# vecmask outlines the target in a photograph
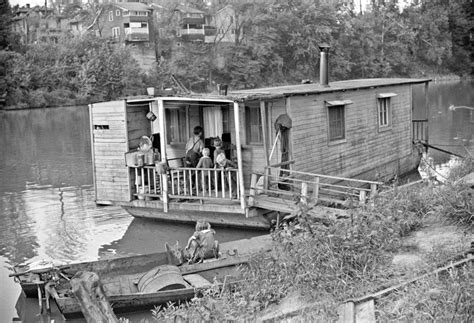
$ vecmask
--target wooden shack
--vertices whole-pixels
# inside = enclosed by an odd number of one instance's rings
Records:
[[[133,215],[175,221],[192,222],[202,218],[220,225],[266,228],[270,225],[261,212],[251,212],[260,207],[254,202],[256,187],[263,197],[268,192],[294,199],[295,195],[313,197],[322,201],[353,196],[364,201],[380,182],[414,169],[419,161],[419,152],[413,147],[412,86],[416,84],[428,84],[429,79],[367,79],[335,82],[329,84],[304,84],[228,92],[227,96],[197,95],[182,97],[139,97],[118,101],[90,104],[90,110],[95,189],[97,204],[120,204]],[[203,126],[205,145],[213,151],[213,138],[218,137],[224,140],[227,158],[236,161],[235,169],[192,169],[184,166],[185,145],[196,125]],[[152,137],[160,158],[142,165],[126,163],[125,154],[136,151],[143,136]],[[426,122],[417,121],[415,125],[426,131]],[[164,173],[160,167],[166,164],[170,168]]]

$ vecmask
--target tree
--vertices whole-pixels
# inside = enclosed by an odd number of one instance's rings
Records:
[[[11,30],[10,26],[12,14],[11,11],[11,6],[10,8],[9,0],[0,0],[0,50],[6,49],[9,47],[11,38]]]

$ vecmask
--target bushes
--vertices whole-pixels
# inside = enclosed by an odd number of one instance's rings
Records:
[[[155,318],[168,321],[177,317],[185,321],[195,321],[252,320],[262,310],[279,301],[293,291],[300,291],[310,304],[317,304],[318,310],[305,316],[324,321],[336,320],[336,308],[339,303],[349,298],[362,296],[384,286],[390,286],[406,278],[406,273],[402,273],[391,265],[393,254],[403,247],[403,238],[424,225],[428,217],[438,216],[458,219],[457,223],[472,223],[472,189],[457,185],[435,186],[428,183],[403,189],[394,189],[378,195],[371,206],[352,211],[351,218],[328,227],[312,221],[310,217],[300,217],[298,222],[289,223],[272,233],[275,244],[271,255],[261,255],[254,258],[247,267],[242,268],[239,278],[244,281],[232,290],[227,290],[220,294],[216,289],[187,304],[169,307],[161,311],[154,311]],[[427,278],[412,287],[406,287],[407,297],[399,293],[382,302],[381,321],[398,320],[420,321],[431,320],[462,320],[472,314],[472,292],[467,288],[473,284],[472,268],[453,270],[449,275]],[[472,170],[470,161],[464,161],[463,170],[453,170],[453,180]],[[432,252],[440,261],[441,248]],[[433,301],[431,289],[440,289]]]
[[[4,57],[9,59],[2,60],[2,71],[6,76],[5,80],[0,86],[1,94],[7,92],[7,105],[22,107],[37,107],[79,104],[92,101],[111,100],[130,93],[143,93],[145,88],[140,70],[136,62],[131,56],[127,48],[110,43],[106,40],[90,36],[85,36],[81,38],[62,38],[56,43],[41,43],[28,45],[24,53],[2,52],[0,58]]]

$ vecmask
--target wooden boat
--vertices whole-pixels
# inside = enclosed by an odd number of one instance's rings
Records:
[[[81,309],[78,301],[71,290],[70,279],[79,272],[93,272],[97,274],[104,289],[107,298],[115,313],[141,310],[165,303],[187,300],[195,296],[197,288],[209,288],[214,283],[231,283],[236,270],[236,266],[246,263],[251,255],[257,252],[270,250],[271,246],[271,238],[267,235],[247,239],[224,243],[220,247],[222,257],[218,259],[209,259],[202,263],[187,265],[182,265],[178,267],[169,266],[169,256],[166,252],[95,261],[32,269],[22,266],[16,266],[14,275],[19,281],[25,294],[29,297],[42,297],[45,293],[45,286],[48,281],[54,281],[52,288],[46,287],[55,301],[62,314],[67,318],[81,317]]]
[[[190,94],[171,96],[144,96],[115,101],[90,104],[92,161],[97,204],[121,206],[133,216],[180,222],[208,221],[213,225],[266,229],[270,227],[269,215],[272,211],[288,213],[287,207],[296,196],[303,201],[310,199],[329,203],[343,203],[348,196],[363,203],[382,182],[417,168],[421,155],[412,142],[419,140],[427,141],[427,120],[413,120],[412,87],[424,85],[426,90],[429,79],[387,78],[338,81],[329,83],[326,78],[318,83],[229,91],[222,95],[206,95]],[[204,128],[204,144],[212,153],[214,137],[222,139],[226,157],[235,161],[237,167],[230,169],[212,168],[199,170],[184,166],[185,146],[197,124]],[[154,138],[155,155],[146,154],[141,162],[133,160],[143,136]],[[272,197],[286,200],[277,204]],[[292,203],[290,210],[298,207]]]

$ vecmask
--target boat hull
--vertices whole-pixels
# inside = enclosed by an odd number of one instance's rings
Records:
[[[107,296],[108,300],[111,305],[113,310],[116,314],[150,309],[160,305],[166,304],[170,302],[174,303],[188,300],[194,297],[195,293],[195,288],[187,288],[182,289],[145,294],[133,294],[123,295]],[[80,305],[78,301],[75,297],[56,297],[55,301],[60,311],[66,319],[71,319],[83,317]]]
[[[199,220],[203,220],[208,222],[214,227],[230,227],[246,229],[265,230],[269,230],[271,226],[270,222],[263,214],[257,214],[254,216],[248,217],[244,214],[202,211],[196,210],[192,211],[182,210],[184,211],[175,210],[171,210],[168,212],[164,212],[153,204],[153,201],[140,201],[140,204],[121,205],[130,214],[135,217],[152,219],[169,222],[184,223],[190,223],[194,224]]]

